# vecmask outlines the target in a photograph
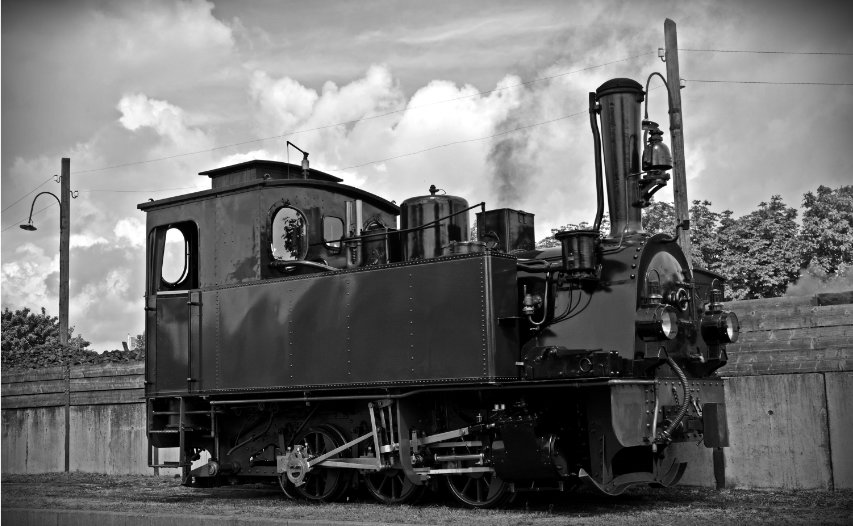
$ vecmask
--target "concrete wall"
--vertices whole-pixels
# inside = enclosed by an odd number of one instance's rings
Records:
[[[727,487],[826,489],[853,488],[853,449],[847,445],[853,434],[853,304],[812,297],[745,301],[729,304],[743,322],[742,340],[729,348],[730,364],[720,371],[725,378],[727,408],[731,446],[724,450]],[[2,375],[2,470],[6,473],[38,473],[64,470],[65,401],[70,396],[70,470],[113,474],[154,472],[147,464],[142,364],[73,367],[70,376],[70,392],[66,394],[63,368]],[[673,446],[673,452],[690,463],[682,483],[690,485],[715,486],[712,452],[700,444],[686,443]],[[160,460],[177,460],[177,450],[161,452]],[[161,474],[174,475],[178,470],[161,470]]]
[[[2,375],[2,472],[7,473],[31,473],[62,472],[65,467],[65,403],[69,402],[70,445],[69,470],[76,471],[115,474],[155,474],[154,469],[147,466],[147,443],[143,381],[144,365],[137,363],[71,367],[67,385],[64,368],[53,368]],[[176,449],[160,451],[160,460],[177,460],[178,454]],[[178,473],[176,469],[161,469],[159,474],[170,475]]]
[[[853,450],[846,443],[853,434],[853,337],[853,306],[850,293],[802,297],[780,298],[734,302],[727,305],[742,321],[742,333],[738,344],[729,346],[729,364],[719,372],[724,377],[731,447],[724,449],[727,487],[812,489],[853,489]],[[711,451],[682,444],[678,446],[678,454],[690,462],[682,482],[690,485],[715,486]]]
[[[737,314],[742,326],[742,334],[737,344],[728,347],[729,363],[720,373],[725,376],[734,376],[853,370],[853,303],[853,294],[823,294],[807,297],[790,297],[730,302],[726,307]],[[834,303],[842,300],[848,303]]]

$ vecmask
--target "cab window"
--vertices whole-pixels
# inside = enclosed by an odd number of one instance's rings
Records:
[[[153,252],[153,259],[151,267],[154,272],[153,277],[149,285],[151,292],[186,290],[198,287],[198,231],[194,222],[180,222],[155,228],[150,235],[150,241]]]
[[[307,221],[302,212],[289,206],[285,206],[278,209],[273,216],[271,227],[272,236],[271,241],[271,250],[274,261],[291,261],[304,259],[308,251]]]
[[[343,235],[344,228],[344,224],[341,218],[330,216],[323,217],[323,237],[326,247],[336,252],[341,249],[341,239]]]

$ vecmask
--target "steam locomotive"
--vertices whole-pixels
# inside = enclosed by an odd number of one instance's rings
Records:
[[[593,229],[557,233],[557,248],[535,248],[533,214],[507,208],[492,210],[437,191],[395,204],[308,166],[269,161],[252,161],[200,173],[211,178],[211,189],[138,205],[147,214],[146,383],[149,466],[181,467],[185,485],[277,481],[288,497],[330,502],[359,487],[383,503],[410,502],[429,488],[444,486],[458,502],[474,508],[496,507],[520,491],[563,490],[584,481],[611,495],[637,484],[669,486],[678,482],[686,467],[673,445],[691,440],[717,449],[728,445],[723,386],[715,371],[726,363],[726,345],[738,339],[738,318],[721,306],[724,278],[691,266],[673,236],[643,232],[640,210],[667,180],[672,161],[656,124],[639,118],[644,88],[631,79],[612,79],[590,94],[590,119],[595,145],[598,210]],[[178,462],[157,463],[156,448],[178,447]],[[611,223],[610,235],[600,235],[606,185]],[[476,239],[469,239],[471,210],[476,210]]]

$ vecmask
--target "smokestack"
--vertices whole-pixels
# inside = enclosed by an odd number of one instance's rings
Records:
[[[610,237],[618,237],[625,233],[642,232],[639,182],[641,147],[641,104],[644,99],[643,87],[633,79],[619,78],[607,81],[597,89],[596,96],[600,105],[602,141],[605,173],[611,228]]]

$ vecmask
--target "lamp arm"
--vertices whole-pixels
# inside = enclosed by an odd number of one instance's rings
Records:
[[[32,223],[32,216],[34,208],[35,203],[39,196],[46,194],[53,196],[61,207],[61,200],[56,195],[51,192],[43,191],[36,195],[33,200],[28,220],[28,223]]]

